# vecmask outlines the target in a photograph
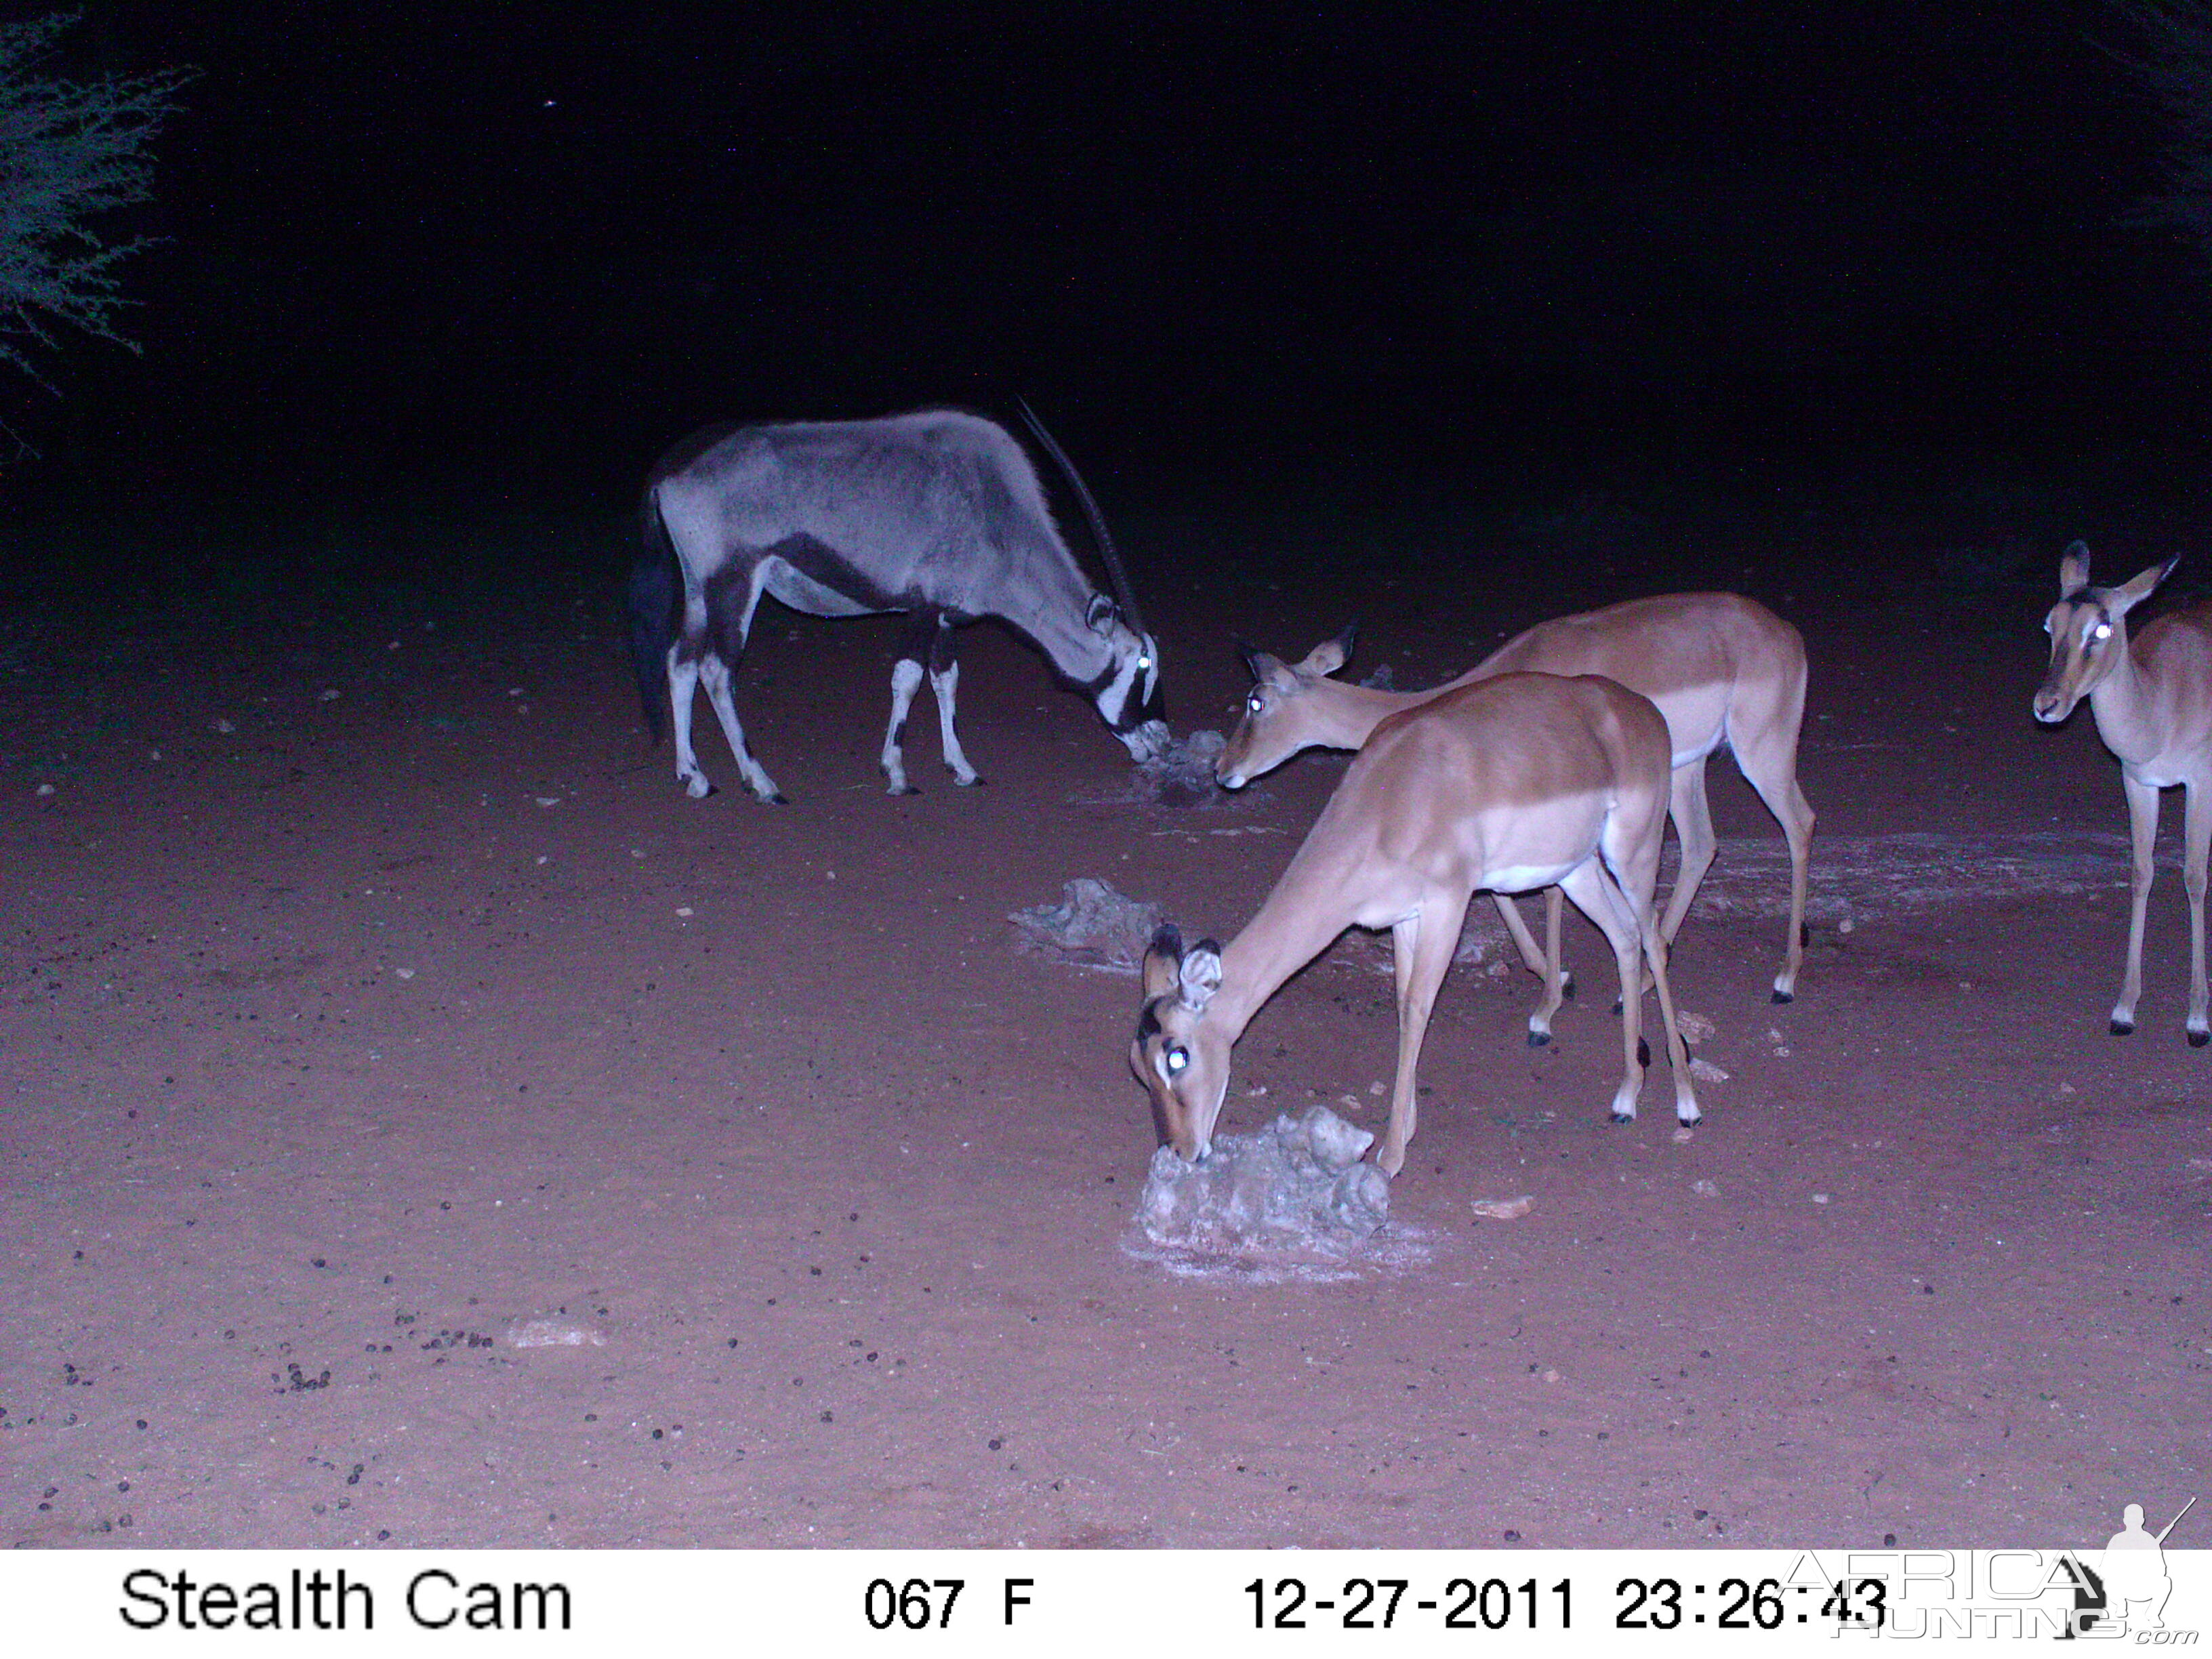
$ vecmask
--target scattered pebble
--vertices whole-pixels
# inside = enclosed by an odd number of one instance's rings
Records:
[[[55,787],[50,783],[41,783],[36,787],[35,794],[40,797],[51,797],[56,793]]]
[[[397,976],[403,980],[410,980],[415,976],[416,971],[410,968],[398,968],[393,970]]]
[[[1480,1200],[1472,1201],[1470,1207],[1474,1214],[1480,1218],[1501,1220],[1517,1219],[1529,1213],[1533,1207],[1533,1198],[1525,1195],[1510,1200]]]
[[[678,917],[688,919],[692,917],[695,913],[692,907],[684,906],[677,908],[675,913]]]
[[[1692,1077],[1698,1081],[1710,1083],[1725,1083],[1730,1079],[1730,1073],[1702,1057],[1692,1057],[1690,1070]]]
[[[1676,1024],[1680,1036],[1687,1042],[1697,1044],[1703,1044],[1711,1040],[1717,1030],[1710,1016],[1687,1011],[1677,1010]]]
[[[1692,1182],[1691,1189],[1695,1195],[1704,1198],[1716,1198],[1719,1196],[1719,1189],[1717,1184],[1710,1179],[1700,1179]]]
[[[1685,1126],[1679,1126],[1673,1131],[1671,1138],[1674,1145],[1685,1145],[1694,1139],[1696,1132],[1693,1128]]]
[[[538,796],[533,798],[537,805],[543,808],[551,808],[560,804],[561,798],[557,796]]]
[[[338,700],[341,696],[341,692],[334,688],[326,688],[319,694],[319,701],[328,702]]]
[[[523,1322],[511,1328],[507,1339],[511,1346],[522,1348],[564,1346],[605,1346],[605,1337],[599,1331],[569,1322],[550,1319],[541,1319]]]
[[[1826,1205],[1830,1200],[1830,1195],[1825,1193],[1816,1193],[1812,1195],[1812,1201],[1817,1205]]]
[[[234,722],[226,718],[218,718],[211,722],[211,729],[219,734],[234,734],[237,729]]]

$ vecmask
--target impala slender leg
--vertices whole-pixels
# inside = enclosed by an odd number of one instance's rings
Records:
[[[1658,933],[1662,940],[1671,945],[1715,857],[1717,847],[1706,790],[1705,757],[1702,757],[1674,770],[1670,779],[1670,812],[1677,832],[1680,856],[1678,872]],[[1644,974],[1641,980],[1648,989],[1650,976]]]
[[[1562,884],[1569,898],[1604,933],[1614,950],[1621,988],[1621,1025],[1626,1075],[1615,1095],[1611,1113],[1613,1122],[1627,1123],[1635,1118],[1645,1066],[1640,1028],[1642,998],[1630,994],[1638,987],[1642,967],[1643,949],[1640,931],[1627,898],[1599,860],[1593,858],[1570,873]]]
[[[921,793],[908,783],[903,766],[902,748],[904,731],[910,708],[924,674],[921,663],[912,657],[902,657],[892,669],[890,714],[879,760],[888,780],[888,793],[896,796]]]
[[[2186,1028],[2188,1041],[2192,1047],[2203,1047],[2212,1041],[2212,1026],[2208,1026],[2204,908],[2207,884],[2208,853],[2212,853],[2212,804],[2193,781],[2187,787],[2185,796],[2185,849],[2184,878],[2190,902],[2191,926],[2191,984]]]
[[[1643,933],[1644,954],[1657,994],[1675,1092],[1675,1107],[1678,1121],[1686,1126],[1699,1122],[1702,1115],[1694,1094],[1688,1047],[1680,1036],[1667,970],[1668,945],[1660,930],[1655,927]]]
[[[1571,979],[1561,964],[1561,920],[1563,896],[1559,887],[1546,889],[1545,997],[1540,1008],[1529,1016],[1528,1041],[1530,1047],[1545,1047],[1551,1040],[1551,1020],[1571,990]],[[1517,906],[1503,894],[1497,896],[1517,916]]]
[[[1773,982],[1772,1001],[1784,1004],[1794,1000],[1796,978],[1802,964],[1806,934],[1805,917],[1808,902],[1809,848],[1817,817],[1799,788],[1796,775],[1797,724],[1787,721],[1755,740],[1741,743],[1735,750],[1739,768],[1783,827],[1791,859],[1791,895],[1789,933],[1784,966]]]
[[[2109,1030],[2117,1036],[2130,1034],[2136,1028],[2135,1010],[2141,994],[2141,968],[2147,904],[2154,874],[2153,856],[2160,811],[2160,792],[2156,787],[2139,781],[2124,769],[2123,781],[2131,831],[2131,915],[2123,989],[2112,1013]]]
[[[1492,897],[1502,921],[1528,971],[1541,978],[1548,978],[1549,970],[1546,956],[1539,948],[1512,896],[1504,893],[1493,893]]]
[[[1378,1166],[1393,1176],[1400,1171],[1418,1121],[1417,1063],[1434,1000],[1449,968],[1456,945],[1466,905],[1464,897],[1456,907],[1437,907],[1425,918],[1420,915],[1394,925],[1394,970],[1399,1007],[1399,1048],[1389,1123],[1376,1158]]]

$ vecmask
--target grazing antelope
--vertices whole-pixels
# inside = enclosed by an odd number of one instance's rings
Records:
[[[2185,787],[2185,848],[2182,873],[2190,906],[2191,985],[2185,1030],[2192,1047],[2212,1042],[2207,1015],[2204,916],[2208,850],[2212,848],[2212,609],[2198,608],[2155,617],[2130,645],[2125,616],[2155,589],[2179,560],[2146,569],[2120,587],[2090,586],[2088,550],[2078,540],[2062,556],[2061,599],[2045,619],[2051,647],[2048,672],[2033,702],[2036,719],[2048,725],[2062,722],[2086,695],[2101,740],[2119,758],[2132,840],[2132,903],[2124,986],[2109,1022],[2112,1035],[2135,1030],[2147,905],[2154,876],[2153,855],[2163,787]]]
[[[944,761],[961,786],[981,782],[956,737],[954,628],[987,615],[1003,618],[1037,644],[1060,674],[1086,693],[1134,759],[1152,759],[1169,738],[1158,713],[1158,659],[1093,500],[1033,415],[1032,428],[1066,471],[1091,521],[1121,601],[1093,591],[1058,532],[1028,455],[1000,426],[958,410],[931,410],[877,420],[759,426],[702,432],[671,451],[652,469],[641,509],[647,549],[631,579],[632,658],[648,727],[658,739],[663,675],[672,717],[677,778],[695,799],[713,793],[690,739],[694,690],[702,685],[750,789],[763,802],[786,799],[749,750],[730,695],[732,677],[763,592],[805,614],[830,617],[904,611],[914,620],[891,675],[891,714],[879,760],[892,794],[911,793],[902,758],[905,721],[927,665],[939,712]]]
[[[1377,724],[1261,910],[1224,950],[1206,940],[1184,951],[1178,932],[1164,927],[1145,959],[1145,1005],[1128,1056],[1179,1156],[1194,1161],[1206,1154],[1228,1083],[1231,1047],[1272,993],[1351,926],[1392,929],[1400,1043],[1388,1128],[1376,1157],[1385,1172],[1398,1172],[1416,1124],[1415,1067],[1434,998],[1453,957],[1472,893],[1561,886],[1613,944],[1625,993],[1638,983],[1640,951],[1657,988],[1681,1123],[1700,1117],[1675,1019],[1653,900],[1666,813],[1670,752],[1666,725],[1649,700],[1603,678],[1513,673],[1452,690]],[[1614,1121],[1633,1118],[1644,1072],[1638,996],[1624,995],[1625,1077],[1612,1102]]]
[[[1648,598],[1543,623],[1514,637],[1463,676],[1431,691],[1388,692],[1331,680],[1351,649],[1352,630],[1320,646],[1294,667],[1263,653],[1247,653],[1255,681],[1237,728],[1216,763],[1217,781],[1237,788],[1307,747],[1358,748],[1381,720],[1453,690],[1510,672],[1604,675],[1653,700],[1669,727],[1674,767],[1669,808],[1680,842],[1680,865],[1660,931],[1670,945],[1717,852],[1705,786],[1705,762],[1723,744],[1784,830],[1791,859],[1790,910],[1785,963],[1773,981],[1772,1001],[1790,1002],[1804,948],[1809,847],[1815,816],[1798,787],[1796,764],[1808,680],[1806,655],[1799,630],[1749,598],[1716,592]],[[1567,982],[1558,962],[1559,896],[1547,895],[1547,951],[1539,953],[1511,898],[1498,895],[1498,908],[1525,961],[1547,981],[1545,1004],[1529,1020],[1531,1045],[1545,1042]]]

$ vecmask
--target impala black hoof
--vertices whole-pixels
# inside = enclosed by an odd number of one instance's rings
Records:
[[[1533,1048],[1538,1048],[1548,1046],[1552,1040],[1551,1034],[1547,1031],[1540,1031],[1532,1030],[1528,1032],[1527,1038],[1528,1046]]]
[[[2191,1048],[2203,1048],[2212,1042],[2212,1031],[2191,1030],[2187,1034],[2187,1041]]]
[[[790,804],[789,799],[780,791],[769,797],[768,804],[778,805],[787,805]]]
[[[2110,1022],[2108,1028],[2109,1033],[2116,1036],[2122,1036],[2131,1035],[2136,1028],[2132,1021],[2124,1021],[2114,1017]]]
[[[1612,1007],[1612,1013],[1617,1018],[1624,1012],[1624,1004],[1622,1000],[1617,997]]]
[[[1794,1001],[1794,993],[1775,989],[1771,994],[1771,1003],[1777,1005],[1786,1005]]]
[[[1610,1121],[1616,1125],[1625,1125],[1632,1124],[1635,1121],[1634,1115],[1615,1112],[1610,1115]]]

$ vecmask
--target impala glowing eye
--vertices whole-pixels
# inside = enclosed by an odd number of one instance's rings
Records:
[[[2101,641],[2108,637],[2112,631],[2109,623],[2100,623],[2094,630],[2091,636],[2094,640]]]
[[[1152,665],[1152,659],[1149,654],[1140,654],[1137,659],[1137,666],[1141,671],[1150,671]]]
[[[1250,714],[1257,715],[1264,712],[1264,700],[1259,693],[1255,692],[1248,696],[1246,707]]]
[[[1165,1051],[1164,1058],[1168,1071],[1171,1075],[1179,1074],[1189,1065],[1189,1054],[1185,1048],[1170,1048]]]

